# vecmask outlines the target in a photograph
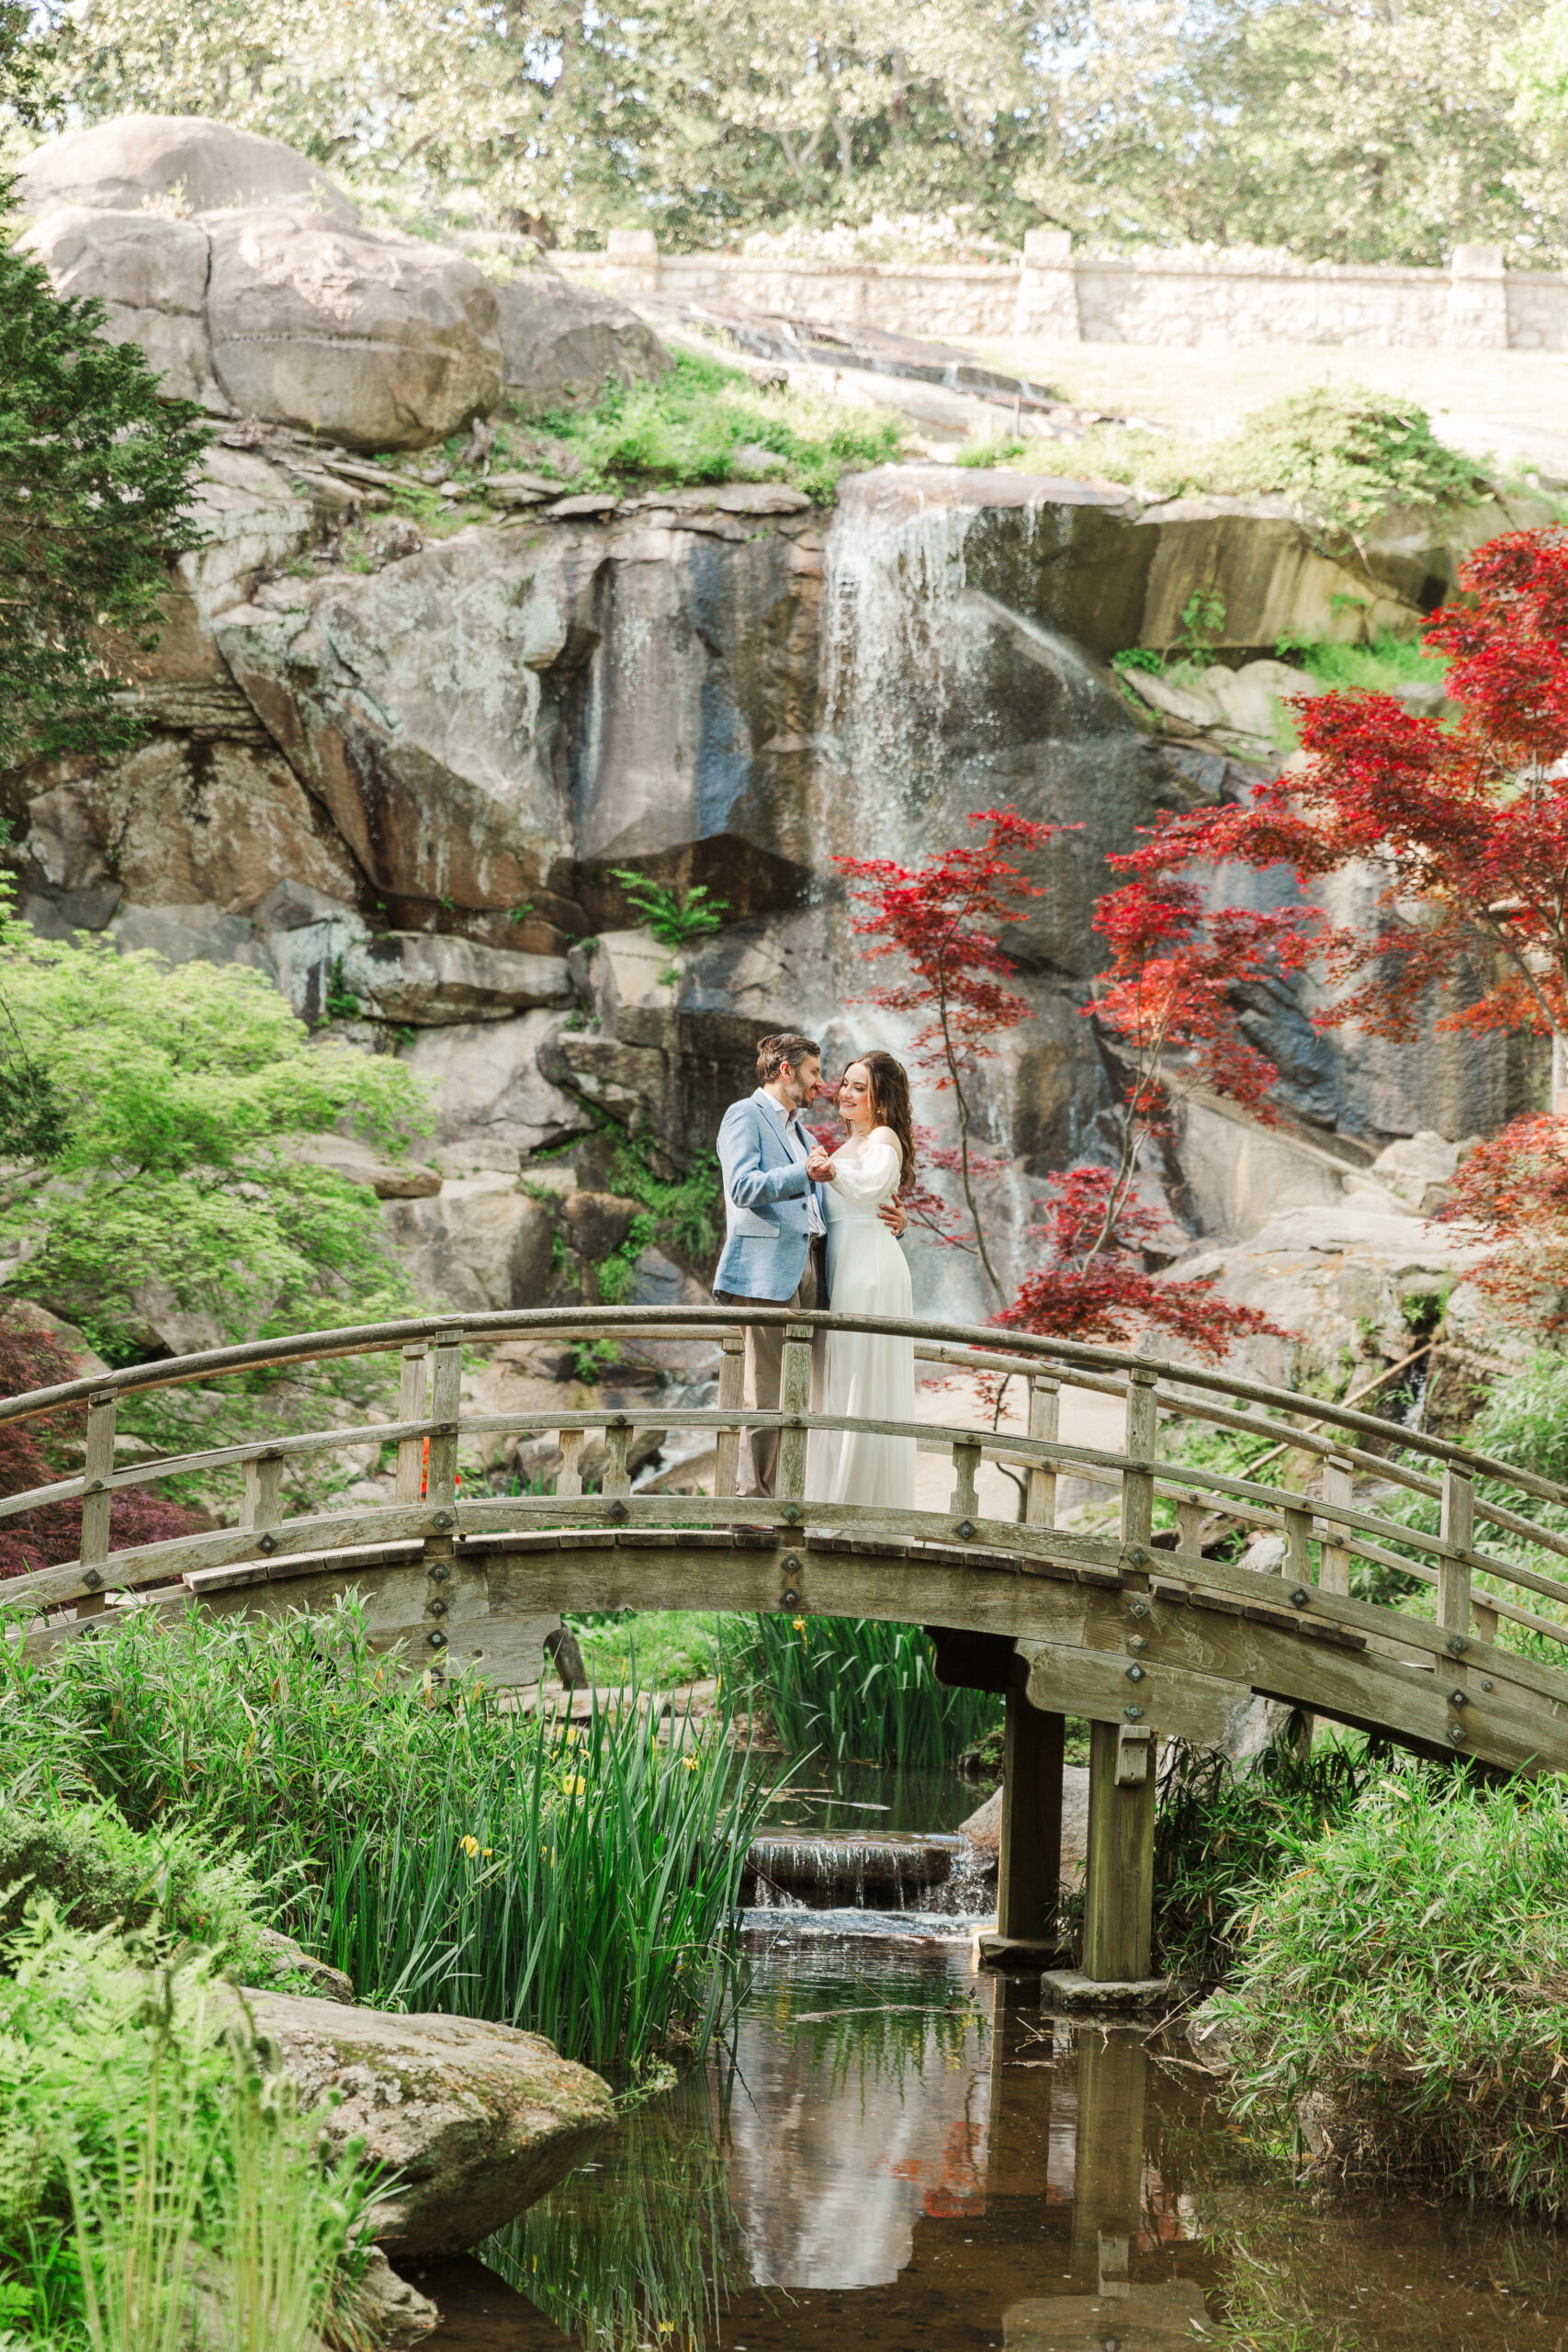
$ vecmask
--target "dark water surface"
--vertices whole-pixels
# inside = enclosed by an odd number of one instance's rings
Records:
[[[1212,2335],[1270,2352],[1349,2343],[1383,2352],[1561,2352],[1568,2339],[1568,2238],[1461,2206],[1367,2195],[1324,2204],[1259,2160],[1214,2100],[1179,2038],[1055,2020],[1018,1987],[971,1969],[968,1927],[951,1917],[773,1911],[750,1915],[745,1939],[755,1974],[730,2052],[621,2125],[564,2184],[475,2261],[430,2267],[420,2279],[447,2313],[431,2352],[529,2352],[549,2345],[671,2347],[671,2352],[1168,2352]]]

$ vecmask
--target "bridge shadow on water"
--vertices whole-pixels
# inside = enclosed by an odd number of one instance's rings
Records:
[[[1174,2028],[1069,2022],[1041,2009],[1037,1984],[973,1969],[969,1921],[773,1911],[748,1916],[752,1985],[731,2046],[694,2076],[633,2113],[554,2194],[473,2259],[417,2274],[446,2314],[431,2352],[533,2352],[547,2346],[680,2346],[682,2352],[843,2352],[850,2345],[939,2352],[1169,2352],[1211,2337],[1270,2352],[1355,2346],[1388,2352],[1550,2352],[1568,2330],[1568,2239],[1459,2206],[1374,2193],[1322,2200],[1251,2146]]]

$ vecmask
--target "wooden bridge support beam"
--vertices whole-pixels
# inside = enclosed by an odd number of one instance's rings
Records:
[[[1081,1973],[1097,1983],[1121,1983],[1148,1980],[1151,1963],[1154,1829],[1156,1806],[1156,1758],[1153,1739],[1113,1723],[1095,1722],[1090,1724],[1090,1775]]]
[[[1055,1964],[1060,1949],[1055,1921],[1059,1894],[1065,1716],[1034,1708],[1021,1690],[1010,1690],[1006,1694],[1004,1766],[996,1936],[982,1939],[982,1957],[993,1965],[1044,1968]]]

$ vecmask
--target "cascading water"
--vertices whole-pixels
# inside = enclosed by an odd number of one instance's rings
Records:
[[[1036,1188],[1019,1163],[1038,1128],[1025,1058],[1043,1053],[1056,1093],[1071,1098],[1066,1117],[1053,1111],[1062,1158],[1077,1152],[1100,1083],[1075,1005],[1065,1001],[1060,975],[1074,970],[1056,936],[1069,931],[1081,966],[1093,891],[1077,828],[1120,835],[1119,811],[1100,807],[1106,780],[1122,786],[1116,763],[1140,744],[1103,676],[1057,622],[1078,519],[1050,483],[1000,482],[955,469],[899,468],[847,480],[828,540],[822,625],[821,827],[829,854],[910,865],[969,837],[969,814],[1005,804],[1065,829],[1042,867],[1049,904],[1016,934],[1026,967],[1038,949],[1050,973],[1022,979],[1043,1015],[983,1064],[974,1088],[977,1144],[997,1164],[983,1184],[988,1242],[1005,1272],[1021,1272]],[[830,1062],[873,1038],[907,1058],[916,1024],[886,1012],[848,1016],[869,983],[863,951],[844,919],[831,920],[818,1018]],[[924,1311],[979,1318],[997,1307],[970,1256],[946,1250],[922,1260]],[[952,1140],[952,1097],[925,1085],[917,1089],[917,1119],[944,1140]]]

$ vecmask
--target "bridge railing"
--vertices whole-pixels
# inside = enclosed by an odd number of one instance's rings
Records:
[[[1258,1574],[1205,1552],[1202,1524],[1211,1513],[1282,1539],[1275,1592],[1284,1606],[1387,1634],[1434,1654],[1495,1642],[1500,1621],[1568,1645],[1568,1619],[1541,1614],[1510,1593],[1568,1604],[1568,1581],[1478,1540],[1478,1526],[1568,1564],[1568,1536],[1540,1511],[1568,1513],[1568,1488],[1519,1467],[1379,1417],[1213,1369],[981,1328],[770,1310],[630,1307],[434,1317],[289,1337],[128,1368],[0,1401],[0,1425],[87,1406],[82,1473],[0,1500],[0,1524],[49,1504],[83,1499],[80,1558],[8,1580],[0,1600],[62,1625],[101,1616],[112,1599],[179,1587],[193,1594],[376,1546],[565,1529],[745,1527],[793,1542],[804,1535],[962,1547],[1136,1578],[1151,1575],[1255,1597]],[[200,1448],[116,1466],[116,1418],[122,1398],[274,1368],[392,1351],[401,1358],[397,1418]],[[506,1340],[578,1341],[711,1341],[717,1354],[717,1396],[710,1408],[674,1406],[655,1396],[574,1410],[463,1411],[463,1349]],[[1018,1382],[1028,1403],[1021,1430],[955,1394],[951,1419],[906,1424],[829,1418],[810,1409],[813,1335],[829,1329],[908,1335],[929,1369]],[[902,1511],[816,1501],[807,1492],[807,1439],[818,1428],[903,1435],[951,1459],[952,1483],[940,1506]],[[243,1471],[245,1497],[233,1527],[111,1550],[113,1496],[175,1476]],[[284,1516],[281,1476],[290,1461],[389,1442],[398,1447],[394,1496]],[[553,1435],[561,1459],[551,1492],[498,1496],[457,1484],[464,1443]],[[1310,1485],[1272,1482],[1161,1455],[1161,1422],[1252,1437],[1306,1465]],[[637,1430],[712,1434],[713,1493],[636,1492],[630,1466]],[[771,1414],[743,1405],[745,1328],[761,1323],[784,1326],[782,1402]],[[1124,1414],[1120,1445],[1069,1444],[1058,1432],[1063,1387],[1120,1399]],[[1396,1571],[1436,1592],[1435,1616],[1351,1597],[1357,1561]],[[739,1496],[741,1429],[779,1430],[777,1496]],[[1064,1476],[1101,1485],[1118,1506],[1113,1532],[1057,1510]],[[982,1508],[979,1475],[987,1462],[1011,1472],[1020,1493],[1016,1518]],[[1510,1655],[1514,1674],[1555,1704],[1568,1704],[1568,1678],[1529,1657]],[[602,1440],[604,1463],[597,1492],[584,1492],[583,1448]],[[1390,1493],[1418,1498],[1435,1527],[1401,1518]],[[1156,1527],[1162,1502],[1175,1525]]]

